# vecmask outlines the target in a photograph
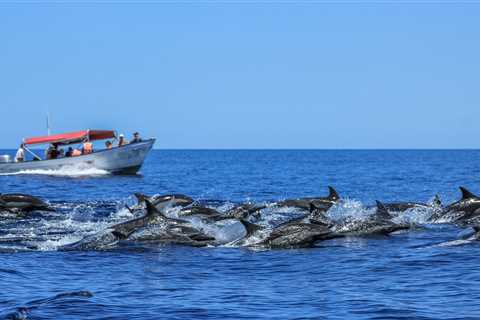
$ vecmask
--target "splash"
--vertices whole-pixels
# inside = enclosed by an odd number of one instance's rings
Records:
[[[357,200],[347,199],[343,199],[337,203],[330,208],[327,213],[328,217],[337,222],[344,222],[354,220],[364,220],[374,213],[376,209],[374,208],[366,208],[362,202]]]
[[[60,168],[56,169],[43,169],[23,170],[12,173],[0,173],[0,175],[6,176],[15,175],[44,175],[49,176],[72,177],[100,176],[111,175],[108,171],[91,167],[89,166],[79,165],[81,166],[64,166]]]

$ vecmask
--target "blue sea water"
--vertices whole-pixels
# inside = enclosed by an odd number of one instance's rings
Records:
[[[59,210],[53,216],[37,214],[29,218],[0,221],[0,305],[0,317],[23,319],[375,319],[480,319],[480,292],[479,243],[461,239],[471,231],[451,224],[423,224],[420,217],[418,228],[385,237],[352,237],[320,242],[316,248],[280,250],[253,250],[243,247],[226,246],[199,248],[171,245],[119,249],[107,251],[59,252],[56,248],[87,233],[102,229],[113,221],[123,221],[129,218],[122,205],[133,202],[132,194],[139,191],[147,194],[182,193],[212,203],[267,202],[296,197],[326,195],[328,185],[334,186],[349,205],[343,209],[373,204],[376,199],[384,201],[405,200],[427,202],[438,193],[445,205],[459,198],[458,186],[462,185],[480,194],[479,151],[418,150],[360,151],[285,150],[205,151],[156,150],[152,152],[138,176],[111,176],[100,173],[50,172],[0,176],[0,193],[23,192],[43,197]]]

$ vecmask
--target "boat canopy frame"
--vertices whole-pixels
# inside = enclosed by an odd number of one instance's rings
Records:
[[[44,144],[63,145],[67,145],[89,141],[103,140],[112,138],[116,139],[117,136],[116,131],[110,130],[93,130],[89,129],[85,130],[60,134],[27,138],[23,139],[23,145],[37,145]]]
[[[110,130],[95,130],[87,129],[89,130],[78,131],[61,134],[49,135],[45,136],[33,137],[23,139],[23,145],[25,150],[33,156],[36,160],[42,160],[42,158],[29,149],[27,146],[35,145],[52,144],[58,146],[64,146],[81,143],[100,140],[113,139],[117,140],[117,135],[116,131]]]

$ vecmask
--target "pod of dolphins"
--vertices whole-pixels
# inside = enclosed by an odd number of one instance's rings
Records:
[[[268,205],[261,205],[249,203],[239,204],[224,212],[208,207],[200,205],[191,198],[183,194],[160,195],[150,197],[136,192],[137,204],[127,210],[139,217],[113,225],[102,231],[84,238],[79,241],[57,248],[62,251],[79,250],[103,250],[113,248],[124,242],[138,242],[178,244],[198,247],[223,245],[222,241],[191,222],[193,217],[205,224],[214,224],[218,222],[230,220],[241,225],[244,229],[243,236],[228,243],[228,245],[270,248],[294,248],[313,247],[317,242],[347,236],[387,235],[400,230],[406,230],[415,226],[411,224],[394,222],[396,216],[413,209],[430,209],[432,213],[428,221],[435,223],[446,221],[474,229],[476,239],[480,239],[480,198],[461,186],[461,199],[444,207],[437,195],[431,204],[410,202],[381,203],[377,201],[374,213],[359,222],[343,221],[339,222],[332,219],[327,215],[327,211],[342,200],[335,188],[330,187],[328,196],[281,200]],[[46,202],[34,196],[23,194],[0,194],[0,211],[25,217],[30,211],[55,211]],[[262,211],[267,207],[293,207],[303,212],[303,216],[291,219],[272,228],[257,223],[261,217]],[[171,210],[176,210],[176,216],[166,215]]]

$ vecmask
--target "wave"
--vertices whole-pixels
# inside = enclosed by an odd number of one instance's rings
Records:
[[[57,169],[45,169],[23,170],[12,173],[0,173],[0,175],[4,176],[19,175],[43,175],[50,176],[73,177],[100,176],[111,175],[108,171],[100,169],[89,167],[80,167],[82,166],[77,167],[67,166],[69,167],[64,167]]]

